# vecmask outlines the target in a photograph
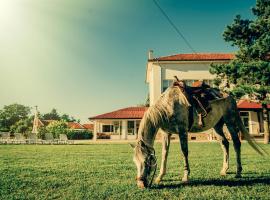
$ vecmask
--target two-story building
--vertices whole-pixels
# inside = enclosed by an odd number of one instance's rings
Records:
[[[148,59],[146,73],[146,81],[149,86],[149,91],[150,105],[153,105],[159,97],[163,91],[165,91],[168,86],[170,86],[174,79],[174,76],[176,76],[180,79],[185,81],[188,85],[192,85],[192,83],[199,80],[203,80],[210,85],[213,85],[213,80],[215,76],[209,73],[209,68],[211,64],[217,64],[228,63],[234,58],[234,54],[230,53],[204,53],[182,54],[178,54],[169,56],[159,57],[154,57],[152,49],[148,54]],[[262,109],[260,104],[253,103],[246,101],[241,101],[238,105],[240,112],[241,117],[244,123],[244,124],[251,134],[258,135],[262,134],[263,132]],[[211,133],[211,129],[210,132],[207,133]]]

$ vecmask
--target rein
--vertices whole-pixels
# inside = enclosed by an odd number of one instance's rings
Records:
[[[151,186],[156,173],[157,165],[157,160],[155,154],[155,150],[153,154],[150,154],[150,156],[148,156],[148,162],[145,163],[149,166],[147,167],[150,167],[149,174],[150,175],[152,167],[153,169],[154,167],[154,172],[151,179],[150,183],[148,185],[150,188]],[[154,164],[151,163],[151,159],[155,160],[154,161]]]
[[[151,173],[151,169],[154,168],[154,172],[151,178],[151,180],[148,185],[148,182],[147,185],[149,187],[151,187],[152,183],[156,173],[157,165],[157,160],[155,155],[155,151],[154,148],[150,147],[142,140],[138,141],[141,142],[147,149],[147,156],[145,162],[144,162],[147,169],[147,174],[145,175],[150,175]],[[146,180],[146,178],[142,176],[142,177],[137,178],[137,180],[141,180],[142,181]],[[153,150],[153,152],[151,152],[150,148],[154,149]],[[151,162],[154,161],[153,163]]]

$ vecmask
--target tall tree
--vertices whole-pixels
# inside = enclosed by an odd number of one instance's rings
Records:
[[[20,120],[10,127],[10,131],[14,133],[24,133],[31,132],[33,125],[33,119],[31,118],[25,118],[27,119],[22,119]]]
[[[67,115],[69,114],[64,114],[60,117],[61,119],[62,120],[63,120],[67,122],[74,122],[77,120],[72,116]]]
[[[254,19],[242,19],[240,15],[236,16],[232,24],[227,26],[223,34],[223,36],[226,42],[230,42],[232,46],[237,46],[239,50],[236,52],[235,59],[228,64],[212,65],[210,69],[210,72],[217,75],[218,82],[223,82],[223,89],[228,91],[238,98],[244,95],[248,95],[250,99],[256,100],[261,102],[263,106],[264,120],[265,143],[269,143],[269,118],[267,115],[267,105],[270,101],[270,53],[270,0],[257,0],[255,7],[252,8],[252,12],[254,16]],[[226,85],[222,80],[226,80]]]
[[[51,112],[47,113],[42,116],[42,119],[47,120],[60,120],[60,116],[55,108],[53,108]]]
[[[3,131],[10,131],[11,126],[15,124],[17,122],[21,120],[24,120],[28,118],[30,114],[30,107],[18,104],[15,103],[4,107],[1,111],[0,109],[0,129]]]

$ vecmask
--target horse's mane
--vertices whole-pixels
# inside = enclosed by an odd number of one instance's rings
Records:
[[[180,87],[171,86],[162,94],[156,102],[156,103],[149,107],[147,111],[145,112],[144,116],[141,121],[139,129],[139,138],[141,138],[141,135],[144,130],[148,130],[152,127],[157,128],[161,123],[168,122],[169,118],[173,115],[174,111],[174,105],[177,101],[181,105],[190,106],[190,105],[186,97],[183,93],[179,88]]]

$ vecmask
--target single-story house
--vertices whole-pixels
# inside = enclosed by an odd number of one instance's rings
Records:
[[[137,135],[139,127],[140,122],[144,114],[144,113],[147,109],[147,107],[128,107],[126,108],[120,109],[115,111],[95,116],[89,118],[89,120],[93,121],[94,125],[94,130],[93,132],[94,136],[94,140],[101,138],[105,135],[104,134],[108,136],[107,138],[114,139],[120,139],[118,140],[125,139],[123,140],[130,139],[137,139]]]
[[[89,124],[91,123],[87,124],[83,124],[82,126],[89,131],[92,132],[94,131],[94,124]]]
[[[86,128],[84,126],[77,122],[67,122],[67,124],[68,128],[76,131],[86,130]]]
[[[246,100],[240,100],[238,103],[238,110],[239,108],[241,118],[246,128],[249,132],[251,134],[255,136],[258,136],[263,135],[264,131],[263,118],[263,112],[262,105],[259,103],[253,102]],[[270,118],[270,105],[267,105],[268,114],[268,118]]]

